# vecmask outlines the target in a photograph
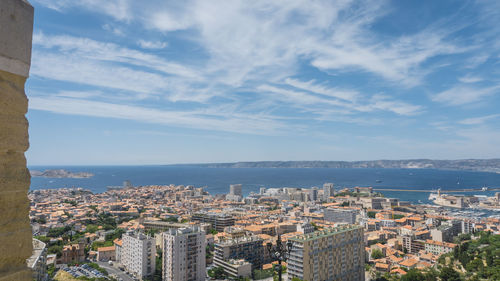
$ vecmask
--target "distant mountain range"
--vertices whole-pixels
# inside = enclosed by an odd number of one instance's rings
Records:
[[[500,173],[500,159],[473,159],[451,160],[410,159],[412,160],[384,160],[362,161],[269,161],[247,162],[225,163],[190,164],[185,164],[181,166],[192,166],[216,168],[396,168],[419,169],[463,170]]]
[[[42,172],[41,171],[31,170],[30,173],[32,177],[36,177],[55,178],[89,178],[93,176],[93,174],[92,173],[82,172],[75,173],[67,171],[62,169],[57,169],[59,170],[46,170]]]

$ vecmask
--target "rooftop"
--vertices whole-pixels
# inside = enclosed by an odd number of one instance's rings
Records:
[[[339,233],[351,231],[357,229],[362,229],[362,227],[357,225],[341,225],[343,226],[336,227],[326,228],[322,230],[316,231],[312,233],[299,235],[289,238],[290,240],[299,242],[313,240],[320,238],[327,237]]]

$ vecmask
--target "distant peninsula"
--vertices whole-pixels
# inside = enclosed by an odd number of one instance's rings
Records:
[[[191,164],[184,164],[181,166],[193,166],[215,168],[380,168],[413,169],[429,169],[452,170],[462,170],[500,173],[500,159],[473,159],[451,160],[409,159],[411,160],[383,160],[361,161],[269,161],[247,162],[223,163]]]
[[[46,170],[42,172],[33,170],[34,171],[30,171],[31,176],[34,177],[57,178],[90,178],[94,176],[94,174],[86,172],[77,172],[75,173],[71,172],[61,169],[56,169],[54,170]]]

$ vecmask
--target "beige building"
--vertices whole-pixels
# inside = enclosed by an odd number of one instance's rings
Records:
[[[365,281],[364,268],[364,258],[365,256],[363,227],[355,225],[346,225],[341,227],[329,228],[308,234],[299,235],[289,239],[293,244],[292,251],[288,260],[288,276],[289,280],[296,277],[305,281],[327,280],[344,281]]]
[[[195,226],[194,227],[177,229],[170,229],[166,232],[162,233],[163,239],[163,257],[162,272],[164,281],[182,281],[186,280],[199,281],[204,281],[206,274],[206,253],[205,234],[199,227]]]
[[[97,260],[100,261],[112,261],[116,260],[116,250],[115,246],[110,246],[108,247],[99,247],[97,250]]]
[[[131,273],[137,278],[142,280],[146,277],[153,275],[155,270],[155,256],[156,250],[154,238],[141,233],[134,233],[130,232],[122,236],[121,262],[127,272]]]

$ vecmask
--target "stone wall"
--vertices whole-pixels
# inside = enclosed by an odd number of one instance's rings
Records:
[[[28,101],[24,89],[25,82],[28,76],[31,57],[31,43],[33,23],[33,8],[26,0],[0,0],[0,7],[0,281],[15,280],[32,280],[32,272],[26,267],[26,259],[32,255],[32,243],[30,223],[28,215],[29,205],[27,194],[30,182],[30,176],[27,168],[24,153],[28,148],[28,123],[25,116],[28,106]]]

